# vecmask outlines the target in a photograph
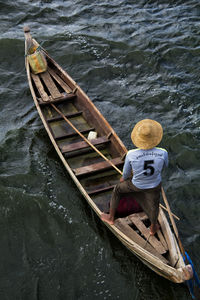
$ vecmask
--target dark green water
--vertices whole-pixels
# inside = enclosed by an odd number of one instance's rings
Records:
[[[0,300],[55,300],[74,299],[85,300],[96,299],[161,300],[190,299],[187,289],[184,285],[176,285],[158,276],[146,267],[120,244],[91,211],[87,204],[76,188],[57,156],[49,140],[36,111],[28,86],[24,64],[24,45],[23,26],[29,25],[33,36],[45,47],[54,58],[78,83],[89,96],[116,131],[126,146],[131,149],[130,133],[135,123],[144,118],[156,119],[163,125],[164,135],[162,146],[169,151],[170,165],[163,177],[164,187],[172,209],[181,219],[177,225],[183,243],[200,274],[200,260],[199,256],[200,244],[200,192],[198,187],[200,171],[200,130],[199,108],[200,82],[199,78],[200,60],[200,4],[198,0],[180,1],[132,1],[128,0],[98,1],[73,0],[67,1],[50,1],[0,0],[0,9],[0,163]]]

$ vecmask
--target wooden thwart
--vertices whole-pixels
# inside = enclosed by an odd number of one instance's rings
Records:
[[[108,161],[103,161],[101,162],[89,165],[75,169],[74,170],[75,175],[78,176],[87,175],[100,171],[106,170],[112,168],[112,167]],[[120,157],[110,160],[115,165],[119,165],[123,164],[123,162]]]
[[[61,96],[59,98],[53,99],[52,96],[48,96],[48,101],[47,99],[44,103],[43,97],[42,99],[38,98],[40,106],[44,106],[49,105],[52,103],[54,104],[58,104],[63,102],[66,101],[70,101],[74,99],[75,97],[76,99],[76,95],[72,94],[69,94],[65,95],[61,94]]]
[[[79,111],[77,112],[64,115],[68,118],[71,118],[76,117],[82,115],[83,112],[81,111]],[[63,117],[62,116],[58,116],[56,117],[48,118],[47,121],[49,122],[53,122],[63,120]]]
[[[62,146],[61,149],[62,153],[67,153],[78,150],[84,149],[89,147],[89,146],[85,141],[81,141],[81,142],[74,143]],[[99,145],[104,144],[110,142],[106,137],[99,137],[99,138],[91,140],[90,143],[94,145]]]
[[[69,133],[63,134],[58,136],[54,136],[54,137],[56,140],[60,140],[73,137],[78,135],[79,134],[75,132],[71,132]],[[85,130],[80,131],[82,135],[83,134],[86,134],[90,132],[90,131],[94,131],[96,129],[93,127],[90,128]]]

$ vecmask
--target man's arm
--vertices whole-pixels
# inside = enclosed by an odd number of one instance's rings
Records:
[[[129,178],[131,176],[132,172],[132,168],[130,162],[128,158],[128,156],[127,154],[125,161],[123,169],[123,173],[122,178],[125,180]]]

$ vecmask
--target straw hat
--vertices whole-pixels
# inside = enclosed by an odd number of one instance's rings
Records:
[[[145,119],[138,122],[133,129],[131,134],[131,138],[134,145],[139,148],[146,150],[147,149],[151,149],[159,144],[162,139],[163,134],[163,130],[161,124],[156,121],[149,119]]]

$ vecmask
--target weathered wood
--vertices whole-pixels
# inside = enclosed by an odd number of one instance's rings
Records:
[[[172,265],[172,266],[176,265],[177,262],[179,258],[176,247],[173,236],[171,232],[171,230],[166,218],[162,210],[160,208],[160,214],[159,212],[158,220],[160,224],[162,231],[168,246],[170,256],[169,257],[170,262]]]
[[[180,251],[180,249],[177,242],[175,237],[174,234],[172,234],[174,239],[174,241],[178,255],[179,259],[177,261],[176,268],[181,268],[184,264],[184,260],[182,255]]]
[[[54,99],[58,98],[62,96],[55,84],[48,71],[45,72],[40,74],[40,76],[44,82],[50,93],[53,99]]]
[[[164,237],[160,229],[157,231],[158,238],[159,236],[160,241],[167,252],[168,248],[168,247]],[[135,215],[139,217],[141,221],[144,221],[148,219],[148,217],[145,213],[145,212],[142,211],[142,212],[137,213],[130,216],[129,217],[135,216]]]
[[[63,117],[63,118],[79,135],[88,145],[88,146],[97,152],[104,160],[109,161],[106,156],[103,155],[102,152],[97,149],[93,143],[92,143],[83,135],[81,133],[71,121],[65,117],[63,113],[53,104],[50,105]],[[119,152],[118,149],[115,148],[113,142],[113,140],[111,144],[110,142],[110,150],[114,154],[118,153],[117,154],[118,156]],[[122,174],[122,171],[113,164],[110,161],[110,163],[115,170],[119,173]],[[88,122],[90,125],[90,118]],[[99,131],[97,130],[96,130],[97,132]],[[111,143],[111,140],[109,140],[110,141]]]
[[[150,232],[149,227],[148,229],[136,214],[135,214],[130,217],[129,218],[137,228],[138,228],[142,235],[144,235],[145,238],[149,240],[147,241],[161,254],[163,254],[167,252],[161,243],[155,236],[150,236]]]
[[[133,224],[131,220],[131,217],[137,215],[140,219],[141,220],[143,221],[148,220],[148,216],[144,213],[146,212],[141,211],[143,212],[135,213],[134,213],[130,215],[123,219],[127,221],[125,222],[129,225]]]
[[[65,92],[69,93],[73,92],[72,91],[68,85],[64,82],[62,78],[57,75],[54,70],[49,67],[48,66],[48,70],[51,75],[58,83],[63,89]]]
[[[84,149],[89,147],[89,146],[85,141],[81,141],[81,142],[74,143],[67,145],[65,145],[62,147],[61,148],[62,153],[66,153],[78,150]],[[106,137],[100,137],[96,139],[90,141],[91,144],[95,145],[99,145],[104,144],[110,142]]]
[[[144,239],[135,231],[128,225],[127,224],[125,220],[122,219],[124,218],[119,218],[115,220],[115,226],[121,230],[124,234],[130,238],[141,247],[145,249],[157,257],[163,262],[167,264],[169,263],[163,256]]]
[[[57,140],[60,140],[73,137],[73,136],[77,136],[79,135],[75,132],[69,132],[71,133],[62,134],[64,135],[55,136],[53,137]],[[86,134],[90,132],[91,131],[95,130],[94,126],[93,128],[92,126],[91,128],[79,131],[83,134]]]
[[[178,242],[179,248],[183,256],[187,255],[186,254],[181,241],[179,237],[178,228],[177,230],[176,224],[172,215],[172,214],[167,198],[164,190],[163,187],[161,187],[161,191],[164,202],[168,211],[170,220],[175,234]],[[186,259],[187,263],[191,263],[187,260]]]
[[[104,171],[108,169],[112,168],[112,167],[108,161],[104,161],[102,162],[101,162],[89,165],[83,167],[77,168],[73,170],[76,176],[82,176],[88,174],[86,175],[92,174],[98,171]],[[111,160],[111,161],[114,165],[118,166],[123,164],[123,162],[120,157],[116,158]]]
[[[43,102],[43,98],[42,100],[42,102],[40,98],[38,98],[39,104],[40,106],[44,106],[49,105],[52,103],[57,104],[59,104],[65,101],[70,101],[74,99],[75,97],[76,99],[76,95],[72,94],[64,95],[60,94],[62,95],[58,98],[53,100],[53,99],[50,95],[47,101]]]
[[[168,249],[168,246],[164,237],[160,229],[159,231],[158,229],[157,234],[158,236],[160,241],[167,252]]]
[[[53,145],[68,172],[82,194],[100,218],[102,205],[101,204],[109,202],[111,189],[96,195],[92,199],[87,191],[95,192],[99,189],[106,188],[106,184],[111,185],[115,184],[115,179],[119,181],[119,174],[115,174],[112,183],[102,176],[100,183],[98,176],[103,174],[97,174],[92,177],[84,178],[78,180],[71,167],[69,158],[63,155],[60,150],[58,140],[70,137],[69,142],[71,138],[76,137],[79,133],[68,131],[68,126],[59,121],[56,125],[60,129],[55,128],[53,123],[48,124],[45,115],[47,117],[46,108],[39,104],[40,100],[37,98],[41,96],[41,100],[46,106],[45,101],[49,104],[55,100],[49,93],[42,80],[40,81],[42,88],[42,97],[38,85],[34,81],[27,58],[26,59],[26,66],[28,79],[31,92],[39,114]],[[179,270],[185,265],[181,258],[180,251],[177,251],[176,247],[171,230],[168,223],[164,218],[164,212],[160,217],[163,222],[161,226],[162,232],[169,247],[169,252],[166,256],[168,260],[161,255],[144,239],[127,224],[125,220],[126,225],[120,224],[119,229],[116,225],[105,224],[127,248],[144,262],[148,266],[158,274],[174,282],[180,283],[184,281],[182,274]],[[67,83],[71,91],[76,91],[76,99],[73,103],[76,110],[83,110],[84,118],[88,125],[86,126],[94,127],[87,130],[82,130],[88,128],[83,126],[79,123],[78,125],[82,133],[87,131],[94,130],[98,132],[98,136],[108,136],[111,132],[109,147],[105,147],[109,152],[109,157],[122,157],[126,155],[127,150],[112,128],[95,106],[89,98],[69,75],[50,57],[48,53],[44,50],[48,64],[63,81]],[[64,90],[63,83],[51,74],[50,75],[59,92]],[[63,98],[56,103],[64,102],[61,108],[61,113],[66,114],[68,109],[67,105],[64,109],[65,103]],[[66,104],[70,103],[67,95]],[[60,135],[56,140],[54,134]],[[76,164],[77,168],[82,165]],[[37,46],[38,44],[34,39],[34,42]],[[27,30],[24,35],[27,37]],[[78,153],[78,151],[74,151],[73,153]],[[62,145],[65,141],[61,141]],[[92,183],[88,182],[92,179]],[[90,148],[86,148],[85,151]]]
[[[86,118],[90,120],[91,124],[95,124],[96,131],[107,136],[108,134],[112,133],[111,138],[112,142],[111,146],[113,146],[112,151],[116,151],[115,156],[119,153],[121,156],[124,155],[125,151],[124,146],[121,142],[116,135],[116,134],[113,129],[113,127],[112,129],[106,120],[105,120],[89,98],[85,95],[84,94],[82,90],[78,89],[76,93],[76,94],[78,98],[77,104],[77,108],[81,110],[84,106],[84,114]]]
[[[89,194],[90,196],[104,192],[106,192],[110,190],[114,190],[112,189],[116,186],[115,185],[111,185],[109,186],[108,186],[101,188],[91,191],[88,192],[88,196]]]
[[[129,216],[131,219],[132,215],[134,218],[135,215],[140,218],[140,220],[144,221],[148,219],[148,217],[144,211],[136,213],[135,213]]]
[[[76,117],[82,115],[82,111],[79,111],[77,112],[64,115],[68,118],[71,118]],[[48,123],[62,120],[64,119],[60,116],[55,116],[57,117],[48,118],[47,121],[50,122]]]
[[[39,75],[34,75],[36,74],[31,73],[31,76],[35,84],[40,95],[42,99],[42,101],[46,102],[49,101],[49,97],[47,93],[45,91],[42,83],[41,82]]]

